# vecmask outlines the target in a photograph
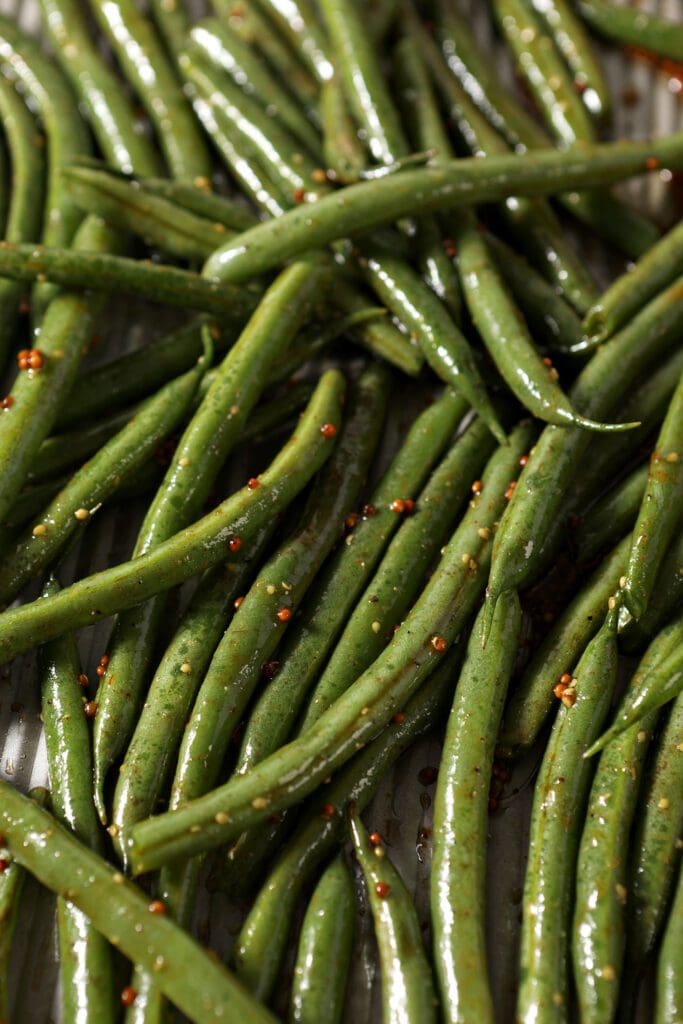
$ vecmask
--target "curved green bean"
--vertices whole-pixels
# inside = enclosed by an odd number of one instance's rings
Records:
[[[659,17],[644,11],[599,0],[578,0],[577,5],[579,13],[587,21],[591,28],[609,40],[638,47],[675,61],[683,62],[683,30],[679,22]]]
[[[683,598],[683,534],[673,542],[668,551],[647,611],[638,622],[627,614],[620,623],[622,649],[628,653],[641,650],[660,629],[676,615]]]
[[[683,960],[683,875],[679,870],[679,879],[657,960],[657,972],[655,1014],[655,1024],[666,1024],[683,1018],[683,979],[681,973],[681,966]]]
[[[437,1003],[430,966],[427,960],[416,910],[400,875],[389,859],[383,846],[373,848],[355,810],[350,808],[350,828],[355,853],[366,883],[370,908],[374,919],[382,981],[383,1024],[413,1024],[437,1021]],[[375,856],[378,849],[384,856]]]
[[[601,552],[604,547],[633,529],[645,490],[648,474],[648,465],[641,465],[634,470],[595,504],[590,509],[578,527],[572,539],[572,547],[579,561],[585,565]]]
[[[521,626],[521,608],[516,594],[512,591],[496,609],[486,647],[482,647],[483,611],[479,615],[473,627],[448,722],[436,792],[434,814],[434,843],[430,886],[431,896],[434,959],[444,1015],[454,1022],[476,1021],[485,1024],[495,1019],[489,986],[484,921],[487,819],[495,740],[517,651]]]
[[[339,856],[324,872],[311,897],[301,928],[288,1018],[291,1024],[340,1024],[344,1007],[344,998],[351,958],[355,911],[355,894],[352,879],[344,862]]]

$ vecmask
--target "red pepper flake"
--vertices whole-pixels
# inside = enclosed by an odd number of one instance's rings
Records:
[[[304,202],[305,198],[305,191],[303,188],[299,188],[294,191],[293,196],[293,201],[298,204]]]
[[[471,488],[473,494],[478,495],[482,492],[483,488],[483,482],[480,480],[476,480],[472,483]]]
[[[44,357],[42,352],[37,349],[21,349],[17,355],[17,363],[19,370],[25,371],[32,370],[36,371],[41,369],[44,365]]]
[[[280,665],[280,661],[273,659],[264,663],[261,670],[261,673],[264,679],[268,681],[272,680],[276,675]]]
[[[522,468],[526,466],[527,465],[529,460],[529,456],[525,454],[519,457],[519,464]]]
[[[87,718],[94,719],[97,713],[98,705],[96,701],[88,701],[84,706],[84,712]]]
[[[371,518],[375,516],[377,512],[375,506],[371,504],[365,504],[362,509],[362,514],[363,518]]]
[[[286,622],[290,620],[292,616],[292,609],[285,607],[280,608],[276,614],[278,619],[282,622]]]
[[[125,1006],[130,1006],[134,1003],[137,996],[137,991],[131,986],[127,986],[121,991],[120,998],[121,1003]]]
[[[77,680],[78,684],[83,687],[87,687],[89,684],[89,677],[85,674],[82,673],[78,675]]]
[[[228,543],[229,550],[233,553],[238,552],[241,548],[243,543],[241,538],[236,536],[231,538]]]
[[[15,403],[15,399],[11,395],[7,395],[9,396],[4,397],[0,403],[0,409],[7,410],[12,407]]]
[[[405,501],[399,498],[391,501],[390,506],[390,510],[396,513],[401,514],[405,513]]]
[[[326,803],[323,807],[321,812],[323,817],[327,819],[331,819],[336,814],[336,809],[334,805],[330,803]]]
[[[553,363],[551,358],[547,356],[544,356],[542,360],[543,364],[548,367],[552,367]]]
[[[238,596],[234,601],[234,610],[238,610],[244,602],[245,598],[244,596]]]
[[[353,512],[346,516],[345,521],[345,527],[349,530],[353,530],[361,519],[358,513]]]
[[[393,724],[402,724],[405,719],[405,714],[400,711],[395,713],[391,720]]]
[[[250,490],[257,490],[260,486],[260,481],[256,478],[250,478],[247,482],[247,488]]]
[[[373,832],[369,834],[368,838],[371,845],[376,847],[381,846],[382,842],[381,835],[377,832]]]
[[[431,639],[431,645],[434,650],[438,653],[442,653],[447,650],[448,645],[447,640],[443,637],[439,635],[434,635]]]
[[[645,168],[650,171],[658,169],[660,166],[660,162],[658,158],[654,157],[648,157],[645,161]]]
[[[445,253],[450,259],[454,259],[457,257],[458,251],[457,247],[453,239],[448,238],[443,241],[443,246]]]
[[[388,883],[384,882],[378,882],[375,886],[375,891],[378,897],[384,899],[388,897],[390,892],[390,887]]]
[[[158,915],[162,915],[166,913],[166,905],[162,900],[156,899],[149,903],[148,908],[150,913]]]
[[[320,431],[323,436],[328,439],[331,439],[335,437],[337,433],[337,428],[335,424],[330,423],[326,423],[321,426]]]

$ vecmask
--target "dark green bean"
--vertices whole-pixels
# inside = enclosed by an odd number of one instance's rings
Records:
[[[622,649],[629,654],[641,650],[651,639],[677,613],[683,598],[683,534],[673,542],[668,551],[647,611],[637,623],[622,607],[622,619],[620,623]]]
[[[574,86],[581,96],[584,104],[594,116],[601,117],[608,113],[611,106],[611,100],[608,87],[598,59],[593,51],[591,42],[580,20],[575,14],[567,0],[531,0],[533,8],[545,24],[557,48],[566,62],[572,74]]]
[[[437,1003],[430,966],[425,953],[420,925],[414,905],[400,875],[389,859],[383,846],[372,847],[355,809],[350,808],[350,828],[355,853],[366,883],[369,903],[374,920],[382,979],[383,1024],[428,1024],[437,1020]],[[378,849],[384,856],[375,856]]]
[[[444,1015],[453,1021],[475,1021],[486,1024],[495,1020],[489,987],[484,922],[485,906],[487,817],[496,736],[517,651],[521,625],[521,608],[516,594],[512,591],[496,610],[486,648],[482,647],[483,611],[475,621],[448,722],[435,798],[431,898],[434,957]]]
[[[430,469],[444,449],[467,410],[466,403],[449,390],[416,419],[402,445],[365,506],[366,513],[356,521],[343,546],[323,571],[286,639],[280,652],[278,672],[254,708],[245,732],[236,770],[243,773],[286,741],[309,688],[322,668],[357,599],[366,585],[393,533],[399,528],[400,519],[391,509],[391,502],[397,497],[414,500]]]
[[[124,292],[176,307],[196,309],[220,316],[237,316],[243,319],[254,309],[256,296],[248,290],[227,288],[216,279],[209,279],[192,272],[174,267],[112,254],[111,248],[102,252],[75,245],[73,249],[54,249],[25,244],[21,245],[0,244],[0,275],[19,281],[50,281],[66,289],[88,289],[97,293]]]
[[[340,1024],[344,1007],[344,998],[351,958],[355,911],[355,892],[348,869],[341,858],[337,858],[324,872],[311,897],[301,929],[288,1018],[291,1024]]]
[[[44,27],[57,52],[60,65],[86,109],[88,119],[101,150],[110,163],[124,171],[153,176],[159,169],[158,159],[149,140],[143,132],[136,127],[136,117],[133,107],[121,86],[121,82],[103,60],[88,32],[77,0],[40,0]]]
[[[0,600],[4,605],[13,600],[29,581],[50,566],[73,535],[119,487],[128,476],[146,463],[161,442],[184,420],[210,356],[208,351],[195,369],[163,388],[140,409],[138,413],[79,470],[17,541],[14,549],[7,553],[0,563]]]
[[[667,924],[658,956],[657,965],[656,999],[655,1008],[655,1024],[667,1024],[671,1021],[680,1020],[683,1016],[683,980],[681,968],[683,961],[683,873],[679,872],[679,877]]]
[[[524,470],[496,537],[489,591],[492,600],[504,589],[519,589],[531,581],[544,560],[543,539],[551,534],[554,521],[559,517],[587,450],[589,433],[577,429],[551,426],[545,428]],[[683,315],[683,307],[678,300],[679,282],[654,300],[606,346],[601,347],[579,375],[570,393],[573,404],[585,415],[603,417],[619,407],[629,389],[649,366],[678,342]]]
[[[626,570],[626,579],[622,589],[624,603],[635,619],[639,619],[645,611],[654,588],[656,577],[667,547],[677,531],[681,518],[681,507],[683,503],[683,374],[680,379],[650,458],[647,484],[634,530],[632,546]]]
[[[71,635],[65,635],[42,648],[41,718],[44,724],[52,810],[58,820],[92,851],[102,853],[102,844],[90,786],[91,758],[88,722],[83,709],[83,689],[80,683],[81,669],[74,639]],[[62,896],[58,901],[58,913],[62,1010],[65,1021],[112,1022],[116,1019],[112,950],[108,943],[79,909]],[[50,580],[43,590],[43,596],[48,597],[60,591],[56,581]]]
[[[64,896],[88,917],[99,931],[128,957],[154,971],[164,993],[196,1024],[225,1020],[226,1012],[246,1024],[273,1024],[275,1018],[248,994],[230,973],[166,916],[149,912],[149,899],[141,890],[77,840],[52,817],[6,783],[0,781],[0,824],[12,857],[50,890]]]
[[[280,30],[290,42],[299,57],[320,84],[328,80],[333,75],[333,68],[327,52],[327,42],[318,23],[311,0],[259,0],[259,6],[271,16]]]
[[[170,56],[175,58],[185,44],[190,27],[190,21],[184,0],[151,0],[150,9],[157,29]]]
[[[568,1020],[569,979],[568,972],[572,903],[578,846],[592,777],[592,766],[580,757],[599,730],[608,711],[617,676],[616,608],[589,644],[575,668],[571,685],[565,691],[543,759],[536,785],[532,812],[529,857],[524,886],[520,968],[520,987],[517,1005],[517,1019],[544,1022]]]
[[[91,7],[100,28],[108,40],[126,76],[131,83],[155,127],[164,156],[173,177],[193,181],[211,178],[211,163],[200,132],[194,121],[188,104],[152,23],[139,12],[133,0],[91,0]]]
[[[326,169],[332,172],[335,180],[343,184],[348,184],[358,181],[367,163],[367,156],[347,107],[346,99],[338,74],[336,74],[321,85],[320,104],[323,138],[323,154]]]
[[[32,463],[28,478],[29,486],[51,480],[84,461],[96,452],[131,420],[138,410],[137,406],[121,410],[94,422],[85,424],[83,428],[61,433],[53,433],[42,443]]]
[[[580,14],[596,32],[612,41],[634,46],[679,62],[683,61],[683,30],[679,22],[659,17],[640,10],[632,9],[600,0],[578,0],[577,6]]]
[[[206,850],[231,838],[311,792],[328,775],[346,761],[359,746],[377,734],[412,695],[434,665],[445,645],[454,640],[483,590],[490,548],[490,532],[504,504],[504,490],[518,467],[518,459],[531,440],[532,427],[522,423],[491,459],[483,476],[483,488],[456,531],[427,587],[382,655],[306,733],[244,774],[232,779],[227,784],[177,810],[135,825],[125,840],[134,871],[148,870],[166,861]],[[187,831],[194,824],[200,831]]]
[[[183,182],[159,178],[147,178],[139,182],[141,188],[150,194],[160,196],[206,219],[221,223],[231,231],[242,231],[254,225],[257,219],[246,205],[228,196],[211,192],[207,189]]]
[[[45,641],[144,601],[225,559],[227,538],[237,535],[246,540],[269,518],[288,505],[330,453],[330,442],[320,431],[321,425],[338,423],[343,379],[335,370],[324,375],[296,430],[294,444],[290,441],[261,476],[259,489],[243,488],[195,523],[144,555],[81,580],[51,598],[29,603],[7,612],[0,617],[0,655],[5,661],[33,644],[37,634]]]
[[[377,357],[385,360],[410,376],[417,376],[423,364],[424,358],[421,350],[412,338],[408,338],[388,320],[375,320],[356,326],[352,332],[353,339]],[[335,283],[333,300],[344,314],[351,316],[366,308],[370,299],[347,279],[340,277]]]
[[[648,475],[647,464],[638,467],[604,496],[601,500],[591,507],[577,529],[572,540],[572,547],[581,563],[587,564],[609,544],[615,541],[633,528],[644,493]]]
[[[316,204],[316,218],[311,218],[308,204],[290,210],[282,216],[244,232],[214,254],[207,264],[207,275],[225,281],[243,281],[303,252],[404,217],[440,209],[499,200],[509,195],[549,195],[569,189],[614,182],[653,168],[653,163],[673,169],[683,165],[683,132],[655,142],[623,142],[588,145],[565,152],[538,150],[533,153],[495,156],[482,160],[475,157],[453,161],[441,167],[426,167],[349,186],[322,198]]]

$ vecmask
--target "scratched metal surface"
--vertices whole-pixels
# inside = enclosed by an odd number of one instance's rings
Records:
[[[491,972],[498,1019],[504,1024],[513,1019],[521,894],[535,761],[535,757],[517,766],[498,811],[490,817],[489,930]],[[392,856],[415,897],[424,926],[428,928],[428,882],[431,851],[431,805],[434,786],[422,785],[417,777],[423,767],[438,764],[440,748],[436,737],[428,737],[406,753],[386,779],[369,811],[368,822],[384,833]],[[18,1024],[45,1024],[60,1021],[52,898],[33,883],[27,887],[13,958],[14,991],[12,1021]],[[23,790],[47,783],[44,741],[41,732],[35,657],[18,658],[10,673],[0,676],[0,776]],[[655,71],[649,64],[628,60],[614,51],[604,50],[605,64],[615,100],[614,135],[621,138],[663,134],[683,127],[681,83]],[[81,544],[71,552],[63,575],[82,576],[127,558],[143,509],[135,504],[101,513]],[[380,1017],[379,982],[371,922],[366,912],[359,916],[347,1019],[355,1024],[369,1024]],[[199,936],[227,956],[241,919],[239,911],[220,895],[202,899],[196,924]],[[149,337],[151,320],[142,308],[131,326],[130,309],[126,321],[109,316],[103,330],[103,354],[136,346]],[[667,214],[668,190],[655,174],[623,188],[636,204],[660,217]],[[482,41],[494,56],[501,74],[513,79],[509,60],[493,38],[482,0],[469,0],[470,14]],[[105,622],[81,632],[79,643],[84,670],[93,676],[98,657],[105,650],[111,623]],[[39,16],[35,0],[0,0],[0,13],[16,16],[27,31],[40,35]],[[683,0],[649,0],[641,5],[671,18],[683,19]],[[396,422],[387,433],[380,461],[387,461],[404,425]],[[251,452],[233,464],[235,480],[243,479]],[[596,275],[605,280],[605,266],[594,264]],[[644,1009],[639,1018],[645,1024],[650,1015]]]

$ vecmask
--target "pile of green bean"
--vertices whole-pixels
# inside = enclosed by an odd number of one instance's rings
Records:
[[[0,1024],[18,1020],[21,982],[11,964],[27,873],[55,896],[63,1024],[198,1022],[335,1024],[372,1011],[372,983],[359,985],[359,964],[378,964],[385,1024],[428,1024],[683,1022],[683,223],[659,223],[627,204],[611,187],[639,174],[683,172],[683,132],[657,139],[608,141],[613,102],[602,67],[606,45],[683,61],[683,25],[605,0],[492,0],[476,7],[495,35],[496,52],[481,47],[458,0],[212,0],[212,16],[194,22],[183,0],[152,0],[144,15],[133,0],[40,0],[44,48],[9,19],[0,16],[0,362],[7,391],[0,404],[0,664],[36,650],[49,786],[27,794],[0,778]],[[418,837],[402,835],[377,810],[401,756],[420,757],[426,735],[440,762],[419,772],[423,818]],[[125,560],[80,572],[107,525],[125,520],[137,530]],[[208,887],[219,927],[225,893],[234,940],[223,964],[199,920]],[[491,961],[518,915],[522,934],[507,989]],[[515,808],[521,864],[488,840]],[[86,656],[88,627],[103,620],[110,628],[106,651]],[[512,880],[509,906],[494,907],[488,883],[496,875]],[[504,86],[495,65],[509,62],[527,95]],[[110,320],[145,335],[131,350]],[[404,786],[391,795],[396,814],[413,795]]]

